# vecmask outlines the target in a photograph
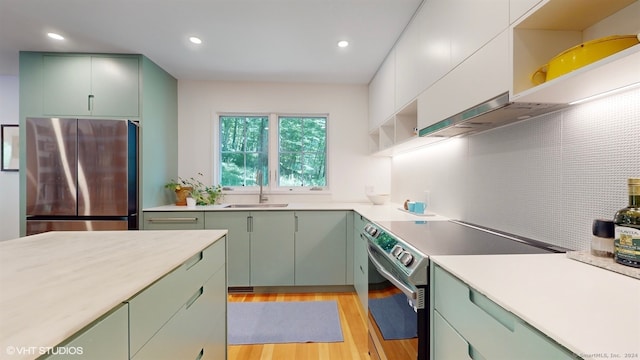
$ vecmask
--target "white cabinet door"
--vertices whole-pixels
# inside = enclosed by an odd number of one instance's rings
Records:
[[[393,115],[395,108],[395,51],[392,50],[374,77],[369,86],[369,127],[370,131],[379,127],[382,123]]]
[[[509,90],[509,84],[510,80],[508,32],[506,30],[473,55],[420,95],[418,99],[418,127],[423,128],[447,118]]]
[[[396,45],[395,74],[395,107],[394,112],[401,109],[418,95],[423,89],[421,85],[419,73],[421,67],[420,60],[420,48],[419,44],[421,27],[415,18],[408,26],[404,32]]]
[[[447,73],[452,68],[451,57],[451,39],[453,28],[455,22],[451,21],[454,16],[452,12],[453,8],[449,0],[430,0],[425,3],[416,17],[416,21],[420,28],[419,48],[418,52],[420,68],[419,74],[422,85],[422,89],[426,89]]]
[[[455,17],[450,20],[456,22],[453,28],[451,53],[453,66],[460,63],[509,26],[509,0],[449,0],[454,9],[452,10]]]

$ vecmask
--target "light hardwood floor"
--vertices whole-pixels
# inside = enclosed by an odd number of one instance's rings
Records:
[[[277,294],[230,294],[228,298],[229,302],[276,301],[324,301],[333,300],[337,301],[341,324],[343,332],[344,342],[326,343],[298,343],[251,345],[228,345],[228,360],[267,360],[271,359],[278,360],[298,359],[311,360],[346,360],[369,359],[367,348],[367,329],[364,321],[365,317],[357,296],[355,292],[342,292],[340,293],[299,293]]]

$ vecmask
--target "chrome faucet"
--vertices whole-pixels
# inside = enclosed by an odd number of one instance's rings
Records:
[[[268,199],[263,193],[263,174],[262,170],[258,170],[256,174],[256,181],[259,185],[259,203],[262,203],[267,201]]]

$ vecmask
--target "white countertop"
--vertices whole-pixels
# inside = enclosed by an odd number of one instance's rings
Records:
[[[638,358],[640,354],[640,280],[570,259],[564,254],[532,255],[435,256],[430,259],[507,310],[513,313],[573,352],[584,358]]]
[[[143,211],[254,211],[258,210],[269,211],[293,211],[316,210],[353,210],[372,221],[436,221],[449,220],[446,218],[435,214],[425,215],[418,215],[410,213],[401,209],[402,205],[397,204],[375,205],[371,203],[335,202],[309,202],[307,203],[288,203],[288,206],[284,207],[250,208],[225,208],[226,204],[201,206],[189,207],[185,206],[167,205],[143,209]]]
[[[64,340],[157,280],[226,234],[227,230],[194,230],[190,231],[115,231],[93,232],[51,232],[0,242],[0,359],[28,359],[40,356],[37,351],[33,354],[8,354],[9,347],[54,347]]]

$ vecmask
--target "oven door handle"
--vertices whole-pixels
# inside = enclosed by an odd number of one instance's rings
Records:
[[[418,293],[408,286],[394,277],[389,271],[387,271],[375,257],[367,245],[367,250],[369,258],[379,273],[392,283],[392,284],[400,289],[405,295],[411,299],[416,300],[418,296]]]

